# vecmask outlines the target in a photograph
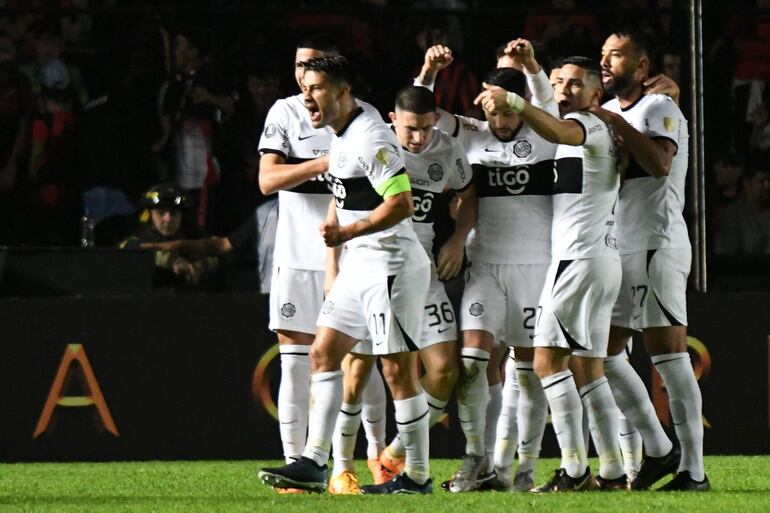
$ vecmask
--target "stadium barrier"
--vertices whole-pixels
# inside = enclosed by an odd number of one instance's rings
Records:
[[[281,451],[275,409],[279,371],[275,336],[267,330],[267,297],[252,293],[186,294],[122,292],[114,289],[112,294],[96,293],[43,298],[0,298],[0,391],[0,461],[280,458]],[[770,315],[770,292],[716,292],[689,295],[690,350],[704,396],[705,445],[707,454],[770,453]],[[446,421],[432,430],[432,454],[437,457],[459,457],[463,443],[453,406]],[[670,423],[665,395],[638,340],[631,359],[653,391],[654,402],[664,423]],[[556,444],[549,427],[544,443],[544,455],[556,455]],[[389,435],[395,430],[391,415]]]

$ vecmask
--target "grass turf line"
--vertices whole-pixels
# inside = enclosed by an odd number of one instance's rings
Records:
[[[636,512],[671,513],[677,511],[696,513],[731,511],[750,512],[767,512],[770,508],[770,456],[714,456],[706,458],[707,471],[713,488],[712,492],[693,494],[642,492],[584,493],[549,496],[488,492],[482,493],[450,494],[439,490],[440,481],[450,476],[459,464],[454,460],[431,460],[434,479],[434,494],[430,496],[381,496],[279,495],[258,481],[256,471],[263,466],[279,463],[259,461],[68,463],[0,464],[0,512],[90,512],[154,512],[163,513],[222,512],[231,513],[250,512],[314,513],[351,512],[354,508],[391,513],[426,511],[446,513],[469,513],[470,509],[486,512],[506,511],[627,513]],[[537,484],[542,483],[559,463],[550,459],[539,462]],[[364,461],[358,461],[357,468],[364,484],[372,481]],[[592,468],[596,471],[598,463],[593,459]]]

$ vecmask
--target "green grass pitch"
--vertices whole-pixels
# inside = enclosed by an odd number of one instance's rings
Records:
[[[425,511],[433,513],[510,512],[591,512],[608,513],[653,512],[657,513],[688,512],[770,512],[770,456],[707,457],[706,464],[712,487],[712,492],[693,494],[644,492],[582,493],[551,496],[490,492],[461,494],[449,494],[438,489],[440,481],[449,477],[458,464],[454,460],[432,460],[435,489],[433,496],[382,496],[278,495],[258,481],[255,473],[260,466],[277,463],[248,461],[76,463],[0,464],[0,512],[111,512],[196,512],[257,513],[274,511],[283,513],[370,512],[396,513]],[[542,482],[557,464],[557,460],[543,460],[538,467],[538,483]],[[364,461],[357,464],[363,484],[371,481]]]

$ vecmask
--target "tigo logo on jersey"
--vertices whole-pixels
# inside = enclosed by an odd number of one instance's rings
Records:
[[[528,166],[519,166],[521,167],[505,169],[502,173],[499,167],[488,171],[489,182],[489,186],[493,187],[504,186],[508,192],[513,195],[521,194],[530,180],[529,170]]]
[[[344,185],[340,179],[332,176],[332,183],[331,187],[332,193],[335,198],[335,203],[338,208],[344,208],[344,201],[346,197],[346,190]]]

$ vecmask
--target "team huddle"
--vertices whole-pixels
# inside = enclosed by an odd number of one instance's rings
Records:
[[[286,466],[260,470],[260,479],[281,493],[324,492],[346,494],[431,493],[429,430],[442,416],[456,385],[459,421],[467,441],[461,467],[440,486],[452,493],[487,490],[541,493],[598,490],[647,490],[668,475],[675,476],[659,490],[709,490],[703,463],[701,398],[686,348],[686,287],[692,253],[682,212],[688,157],[687,122],[670,94],[670,79],[651,76],[652,47],[643,33],[630,29],[613,32],[604,43],[600,59],[569,57],[548,77],[539,64],[529,41],[517,38],[503,47],[475,102],[484,110],[485,122],[437,109],[432,89],[438,72],[452,63],[452,50],[440,45],[429,48],[419,77],[398,92],[388,126],[374,107],[354,97],[350,63],[327,44],[308,40],[297,46],[295,74],[301,93],[278,101],[269,112],[260,142],[260,187],[264,193],[279,192],[279,215],[270,298],[270,328],[278,334],[282,373],[277,407]],[[642,331],[645,347],[666,386],[676,438],[670,439],[658,420],[645,385],[626,358],[633,331]],[[550,480],[538,486],[533,479],[549,410],[561,453],[561,464]],[[454,232],[435,252],[438,196],[448,191],[456,195]],[[362,422],[368,439],[367,459],[375,484],[361,486],[354,465],[355,438]],[[467,253],[468,263],[459,315],[455,314],[442,282],[459,274]],[[385,438],[385,391],[376,360],[393,398],[398,436],[388,444]],[[598,472],[592,474],[587,461],[589,434],[599,458]]]

